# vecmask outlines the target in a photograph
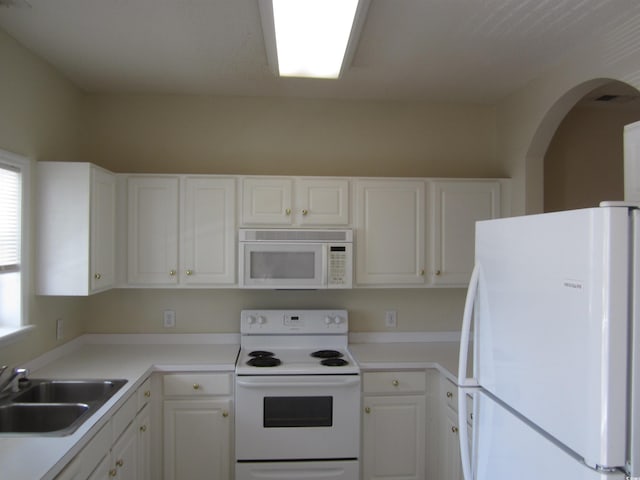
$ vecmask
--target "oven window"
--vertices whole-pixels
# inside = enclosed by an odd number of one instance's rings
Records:
[[[311,251],[295,252],[253,251],[251,254],[250,272],[251,278],[258,279],[268,278],[283,279],[315,279],[315,253]]]
[[[264,428],[292,427],[328,427],[332,426],[332,422],[333,398],[329,396],[325,397],[264,397]]]

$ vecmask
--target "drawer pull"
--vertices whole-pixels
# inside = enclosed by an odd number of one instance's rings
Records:
[[[117,471],[114,467],[114,469],[110,469],[108,473],[109,477],[116,477],[117,473]]]
[[[145,432],[147,431],[147,427],[146,425],[142,425],[141,427],[140,425],[140,430],[141,432]]]
[[[225,411],[223,411],[222,414],[223,417],[226,418],[229,416],[229,412]]]
[[[370,412],[371,414],[371,408],[369,407],[365,407],[365,413],[369,414]]]
[[[446,394],[446,397],[450,399],[453,398],[453,393],[450,391],[449,390]]]
[[[94,276],[94,279],[99,280],[101,279],[101,275],[100,273],[96,273]]]
[[[195,390],[199,390],[201,388],[200,384],[196,383],[194,384],[193,385],[193,389]]]
[[[454,426],[453,427],[452,425],[451,430],[454,434],[457,434],[458,432],[458,427]]]
[[[119,459],[116,463],[116,466],[120,468],[123,467],[124,463],[123,459]]]
[[[399,386],[399,381],[396,379],[392,381],[392,385],[395,387]]]
[[[146,390],[144,393],[144,397],[149,398],[150,398],[151,394],[151,391],[150,390]]]

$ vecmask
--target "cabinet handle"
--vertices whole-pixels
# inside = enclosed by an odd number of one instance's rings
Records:
[[[453,393],[451,391],[447,391],[446,393],[446,397],[450,399],[453,398]]]
[[[392,385],[395,387],[399,386],[399,382],[397,379],[392,381]]]
[[[176,275],[176,270],[170,270],[169,275],[173,277],[174,276]]]
[[[436,276],[440,276],[442,272],[440,271],[442,270],[436,270],[435,273]]]
[[[108,473],[109,477],[116,477],[117,473],[117,470],[115,469],[110,469]]]
[[[194,383],[196,384],[193,384],[193,388],[194,390],[198,390],[200,389],[200,385],[198,383]]]
[[[305,216],[309,213],[307,209],[303,209],[302,211],[302,215]]]
[[[365,407],[365,413],[369,414],[371,411],[370,407]]]
[[[191,270],[186,270],[186,272],[185,272],[187,276],[191,276],[193,273],[193,271]]]
[[[100,273],[96,273],[94,276],[94,279],[99,280],[101,279],[101,275]]]
[[[222,414],[223,417],[226,418],[229,416],[229,412],[225,411],[223,411]]]
[[[422,276],[426,275],[425,274],[425,270],[423,269],[421,269],[420,274]]]
[[[116,466],[119,468],[123,467],[124,463],[123,459],[119,459],[118,461],[117,459]]]
[[[454,426],[452,426],[451,429],[452,433],[457,434],[458,432],[458,427]]]
[[[285,213],[287,216],[291,215],[291,209],[289,208],[288,207],[285,211]]]
[[[151,391],[150,390],[146,390],[144,393],[144,395],[146,398],[150,398],[151,394]]]
[[[147,430],[147,426],[145,425],[141,425],[140,427],[140,431],[142,432],[146,432]]]

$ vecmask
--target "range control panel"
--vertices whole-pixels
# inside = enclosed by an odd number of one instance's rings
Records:
[[[344,310],[242,310],[241,315],[241,334],[290,334],[294,333],[303,334],[348,334],[348,312]]]

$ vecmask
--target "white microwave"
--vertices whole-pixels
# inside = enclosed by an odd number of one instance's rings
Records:
[[[289,289],[347,289],[352,287],[352,272],[353,268],[352,255],[353,234],[351,230],[283,229],[239,229],[239,287],[244,288]]]

